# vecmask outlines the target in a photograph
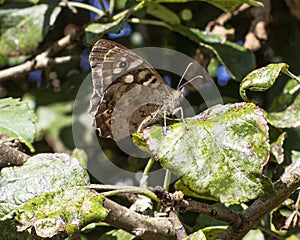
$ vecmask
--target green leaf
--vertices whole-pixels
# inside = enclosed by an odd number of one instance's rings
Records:
[[[224,226],[213,226],[211,227],[207,227],[203,229],[202,230],[205,235],[207,239],[208,240],[216,240],[220,239],[220,237],[226,229],[228,227]]]
[[[228,12],[232,12],[238,8],[241,4],[246,3],[252,6],[258,6],[263,7],[263,5],[261,2],[250,0],[203,0],[223,10],[224,11]]]
[[[147,14],[151,15],[165,22],[173,24],[180,24],[180,19],[177,14],[164,6],[156,3],[152,3],[147,5]]]
[[[246,90],[257,91],[265,91],[271,87],[275,82],[281,72],[293,78],[295,78],[300,84],[300,80],[294,75],[290,72],[288,70],[288,65],[285,63],[279,63],[275,64],[270,64],[265,67],[260,68],[253,71],[246,76],[242,81],[240,87],[240,96],[246,101],[250,101],[247,96],[246,94]]]
[[[83,186],[89,183],[89,178],[87,172],[81,165],[77,159],[73,158],[66,154],[39,154],[31,158],[30,157],[24,165],[17,167],[6,167],[1,170],[0,179],[0,220],[10,219],[15,209],[30,199],[46,192],[56,191],[60,189],[75,186]]]
[[[220,62],[227,70],[230,74],[233,79],[240,81],[248,73],[255,68],[255,58],[253,53],[242,46],[238,44],[227,41],[222,36],[214,35],[210,35],[198,29],[193,28],[189,28],[185,26],[176,24],[165,24],[171,30],[177,32],[195,42],[199,44],[212,50]],[[240,60],[243,59],[243,61]]]
[[[72,102],[59,102],[61,103],[56,103],[38,107],[36,111],[39,119],[36,125],[38,134],[39,134],[38,138],[45,134],[48,134],[48,139],[51,138],[53,144],[50,146],[57,152],[67,151],[67,147],[63,144],[61,134],[62,129],[71,126],[72,120],[72,115],[69,114],[72,112],[72,106],[73,108]]]
[[[31,108],[24,102],[20,101],[20,99],[7,98],[5,99],[0,99],[0,134],[8,136],[8,140],[18,139],[22,143],[26,144],[31,151],[35,151],[31,143],[33,142],[35,133],[35,127],[34,123],[36,120],[36,116]]]
[[[217,7],[227,12],[231,12],[237,9],[241,4],[246,3],[247,3],[252,6],[262,6],[264,5],[260,2],[252,0],[197,0],[200,1],[204,1]],[[174,2],[181,3],[194,1],[196,0],[154,0],[153,2],[167,2],[176,3]]]
[[[185,237],[185,238],[182,239],[184,240],[207,240],[207,239],[205,235],[202,230],[199,230],[194,233]]]
[[[23,4],[11,2],[11,3],[4,4],[2,9],[0,9],[0,67],[14,62],[8,59],[12,56],[16,60],[17,56],[21,60],[23,60],[34,53],[38,46],[42,41],[45,35],[46,35],[51,24],[51,17],[54,18],[51,14],[55,9],[57,1],[53,1],[48,4],[31,5],[33,4],[25,4],[26,7],[20,8]],[[24,56],[21,59],[20,56]]]
[[[284,160],[284,151],[283,144],[287,134],[288,133],[284,132],[280,134],[276,141],[271,144],[271,149],[270,147],[271,152],[274,157],[276,162],[279,164],[281,164]]]
[[[278,128],[295,128],[300,126],[300,117],[299,119],[300,111],[300,84],[296,80],[292,79],[285,85],[282,93],[275,99],[270,110],[266,115],[266,117],[269,123]]]
[[[197,194],[189,189],[189,188],[182,183],[183,182],[179,180],[175,182],[174,186],[177,191],[182,191],[185,196],[187,196],[191,197],[204,199],[213,201],[217,201],[217,199],[212,197],[210,194],[209,190],[207,190],[207,192],[202,191],[200,196],[200,194]]]
[[[259,240],[264,240],[266,239],[262,231],[258,229],[254,229],[256,230],[251,230],[244,236],[243,240],[254,240],[252,239]]]
[[[292,154],[292,162],[295,163],[295,162],[300,161],[300,152],[298,151],[294,151],[293,149]]]
[[[221,200],[221,202],[232,204],[244,202],[256,198],[263,193],[269,183],[262,174],[262,166],[268,161],[270,148],[268,137],[268,127],[262,110],[253,104],[239,103],[229,105],[219,105],[212,107],[193,118],[185,119],[183,123],[172,124],[165,133],[162,127],[154,126],[144,131],[144,136],[148,145],[153,154],[160,162],[163,167],[169,169],[182,180],[183,184],[196,193],[200,195],[209,192],[211,196]]]
[[[112,230],[108,232],[107,232],[101,236],[98,240],[132,240],[136,238],[135,236],[121,229],[117,229],[119,230]]]
[[[65,233],[71,236],[79,233],[81,228],[90,223],[99,222],[105,219],[108,213],[106,209],[103,206],[103,201],[102,196],[94,191],[80,187],[75,187],[71,188],[68,188],[54,192],[47,192],[31,199],[15,211],[15,218],[18,224],[17,227],[17,231],[21,232],[33,227],[37,235],[44,238],[50,238],[58,234]]]

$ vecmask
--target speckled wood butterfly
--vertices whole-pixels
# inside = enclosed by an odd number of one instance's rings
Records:
[[[89,57],[92,73],[92,78],[94,90],[91,100],[91,105],[90,114],[94,120],[93,124],[99,131],[100,136],[108,138],[120,139],[129,135],[135,132],[139,132],[144,128],[158,121],[165,115],[171,115],[179,105],[183,97],[182,91],[172,89],[166,83],[156,70],[146,61],[132,51],[117,43],[108,40],[100,39],[93,47]]]

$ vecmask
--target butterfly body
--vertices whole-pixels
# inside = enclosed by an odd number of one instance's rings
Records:
[[[170,88],[163,79],[152,66],[138,55],[121,45],[111,41],[100,39],[94,46],[90,55],[94,93],[91,99],[91,107],[90,114],[94,119],[94,126],[99,129],[100,136],[114,138],[118,135],[122,136],[138,132],[161,119],[163,115],[171,115],[175,109],[179,106],[182,98],[182,92]]]

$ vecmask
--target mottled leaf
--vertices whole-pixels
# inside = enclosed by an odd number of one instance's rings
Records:
[[[284,151],[283,144],[287,134],[285,133],[287,132],[283,132],[283,133],[279,135],[279,136],[275,142],[271,143],[271,149],[270,147],[271,152],[274,157],[276,162],[279,164],[281,164],[284,160]]]
[[[211,196],[221,200],[221,202],[231,204],[243,202],[256,198],[263,193],[264,189],[269,182],[264,180],[262,173],[262,166],[269,160],[269,155],[268,126],[261,109],[253,104],[238,103],[230,105],[218,105],[208,109],[194,118],[185,119],[183,123],[172,124],[165,133],[162,127],[154,126],[144,131],[144,136],[150,149],[155,157],[160,161],[162,167],[169,169],[182,180],[183,183],[191,190],[200,195],[209,192]]]
[[[67,188],[53,192],[44,193],[27,201],[24,205],[18,208],[15,212],[15,218],[17,222],[17,231],[21,232],[26,230],[30,230],[33,226],[37,235],[44,238],[50,238],[58,234],[65,233],[71,236],[79,233],[80,229],[90,223],[99,222],[105,219],[108,212],[103,206],[103,200],[101,195],[89,189],[86,189],[82,187],[74,187],[72,188]]]
[[[42,4],[34,5],[30,4],[22,5],[12,2],[4,4],[0,12],[0,67],[6,65],[17,64],[16,60],[22,61],[33,54],[36,50],[38,46],[43,40],[49,29],[49,28],[54,21],[51,17],[56,19],[57,13],[55,9],[57,1],[52,1],[47,4]],[[55,16],[51,14],[55,11]],[[14,60],[10,60],[10,58],[14,58]]]
[[[39,154],[31,158],[30,157],[24,165],[16,167],[6,167],[1,170],[0,179],[0,220],[4,220],[10,218],[15,209],[30,199],[46,192],[56,191],[60,189],[75,186],[83,186],[89,183],[89,178],[87,173],[77,159],[73,158],[66,154]]]
[[[288,65],[285,63],[280,63],[276,64],[270,64],[265,67],[260,68],[253,71],[248,74],[242,81],[240,85],[240,96],[246,101],[250,101],[246,94],[246,90],[255,91],[265,91],[271,87],[275,82],[281,72],[284,73],[289,76],[296,79],[300,84],[300,80],[294,75],[290,72],[288,70]]]
[[[31,145],[34,139],[35,131],[35,127],[34,123],[37,119],[32,109],[24,102],[19,99],[5,98],[7,99],[0,99],[0,135],[7,135],[9,141],[17,138],[20,142],[24,143],[29,147],[31,151],[35,151],[32,145]]]

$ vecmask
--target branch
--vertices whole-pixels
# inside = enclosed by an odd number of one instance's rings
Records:
[[[17,150],[16,148],[11,147],[4,143],[0,143],[0,169],[1,169],[8,166],[18,166],[24,164],[30,156]]]
[[[296,189],[300,187],[300,161],[296,161],[286,169],[286,172],[282,175],[281,179],[277,181],[274,185],[275,193],[270,196],[263,196],[257,199],[249,208],[242,212],[240,214],[243,221],[242,225],[239,227],[233,224],[231,224],[223,234],[222,239],[227,239],[233,240],[242,239],[245,234],[249,231],[262,219],[264,215],[270,212],[279,205],[287,199]]]
[[[104,200],[104,207],[108,209],[109,213],[104,222],[108,223],[116,228],[120,228],[137,236],[142,239],[149,240],[157,239],[166,240],[175,239],[175,231],[172,225],[167,218],[159,217],[160,218],[151,217],[139,214],[110,200],[106,198]]]
[[[263,3],[264,7],[254,7],[251,11],[252,15],[254,18],[251,23],[250,29],[248,33],[245,38],[245,40],[244,47],[250,50],[255,51],[261,48],[262,44],[268,39],[268,36],[266,28],[270,21],[271,17],[270,13],[271,11],[271,1],[269,0],[261,0],[262,4]]]
[[[79,28],[67,35],[63,38],[57,41],[50,46],[43,52],[34,57],[33,59],[25,62],[25,63],[9,68],[0,71],[0,82],[10,79],[18,77],[18,76],[26,74],[31,71],[40,69],[44,69],[48,67],[53,65],[60,64],[72,61],[75,58],[68,56],[53,58],[56,54],[72,43],[78,40],[78,39],[83,33],[83,29]],[[79,59],[76,56],[75,59]]]
[[[208,215],[218,220],[220,220],[226,222],[231,225],[237,226],[239,227],[242,223],[242,219],[240,215],[240,214],[232,212],[231,210],[224,209],[213,206],[203,203],[190,200],[192,201],[186,201],[186,202],[185,206],[180,204],[177,204],[185,211],[190,211],[194,212]]]

